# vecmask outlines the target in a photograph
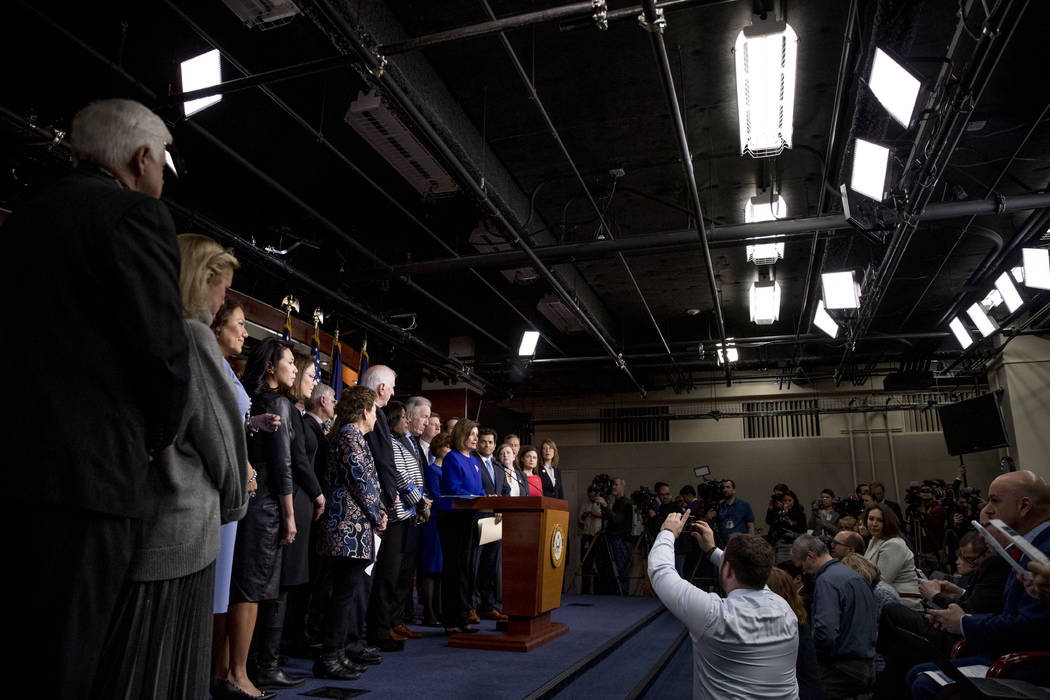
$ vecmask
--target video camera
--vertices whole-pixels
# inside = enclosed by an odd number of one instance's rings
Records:
[[[607,502],[611,502],[611,495],[614,483],[614,479],[607,474],[602,473],[597,475],[593,478],[590,486],[588,490],[596,490],[601,497]]]

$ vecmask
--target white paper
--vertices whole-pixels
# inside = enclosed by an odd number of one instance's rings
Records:
[[[1050,559],[1031,543],[1017,533],[1000,519],[993,519],[989,522],[989,526],[998,530],[1011,540],[1029,559],[1045,566],[1050,566]]]
[[[365,568],[365,574],[371,576],[375,561],[377,559],[381,544],[382,538],[379,533],[373,530],[374,544],[374,552],[376,559]]]
[[[1023,567],[1007,552],[996,538],[975,519],[972,523],[976,530],[981,533],[987,543],[995,549],[1003,559],[1005,559],[1017,573],[1025,579],[1029,578],[1033,575]]]
[[[958,667],[959,671],[965,676],[972,678],[985,678],[988,671],[989,667],[985,665],[970,665]],[[950,679],[940,670],[932,670],[923,672],[930,677],[941,686],[944,686],[954,682]]]
[[[489,517],[479,519],[477,523],[479,534],[479,546],[502,540],[502,521],[498,524],[495,523],[495,518]]]

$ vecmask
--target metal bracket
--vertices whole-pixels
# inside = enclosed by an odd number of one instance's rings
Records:
[[[1004,195],[997,193],[996,196],[996,214],[1001,216],[1004,212],[1006,207],[1006,199]]]
[[[621,370],[626,370],[626,362],[621,352],[620,354],[617,355],[615,362],[616,367]]]
[[[377,80],[381,78],[385,70],[388,60],[385,56],[377,53],[376,56],[378,63],[377,65],[368,68],[369,73]]]
[[[66,133],[64,130],[56,129],[54,131],[54,135],[48,146],[48,151],[53,151],[53,149],[59,146],[66,135]]]
[[[655,20],[651,23],[646,20],[644,12],[638,16],[638,21],[642,28],[651,33],[663,33],[667,24],[662,8],[655,8]]]
[[[607,11],[607,7],[606,0],[592,0],[592,6],[594,10],[592,14],[592,18],[599,30],[608,30]]]

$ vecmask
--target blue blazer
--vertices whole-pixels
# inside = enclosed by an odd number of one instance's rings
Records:
[[[1013,574],[1007,579],[1004,608],[1001,614],[970,614],[963,618],[963,629],[967,642],[967,653],[997,656],[1014,651],[1050,651],[1050,607],[1027,594],[1023,585]],[[1034,546],[1044,553],[1050,554],[1050,526],[1039,534],[1033,542]],[[1026,567],[1030,558],[1023,555],[1019,563]]]
[[[483,468],[476,456],[467,457],[456,451],[451,451],[443,458],[440,485],[442,496],[465,495],[481,496],[485,494],[482,482],[481,473]],[[445,511],[452,511],[451,498],[443,497],[438,500],[437,509]]]

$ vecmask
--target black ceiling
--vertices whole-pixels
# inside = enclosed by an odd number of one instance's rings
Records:
[[[65,168],[60,147],[49,151],[46,142],[90,99],[122,95],[148,103],[171,122],[184,173],[167,179],[165,193],[181,229],[206,232],[234,246],[244,265],[234,286],[275,306],[288,292],[300,296],[304,318],[319,305],[356,347],[367,334],[373,361],[421,362],[438,374],[474,374],[492,395],[539,393],[554,387],[605,392],[668,385],[684,390],[714,365],[718,323],[679,146],[651,35],[638,23],[639,6],[612,2],[608,30],[600,31],[586,12],[505,32],[452,41],[414,51],[391,50],[380,74],[376,47],[490,20],[482,2],[302,0],[292,21],[266,30],[245,27],[222,1],[150,2],[15,3],[4,10],[3,176],[0,203],[13,209],[21,193]],[[788,376],[836,371],[840,379],[860,375],[874,362],[941,360],[966,374],[991,348],[972,349],[961,363],[943,316],[977,300],[1003,268],[1018,264],[1020,245],[1037,245],[1045,232],[1046,200],[996,213],[960,217],[957,202],[986,199],[1008,205],[1021,196],[1046,195],[1050,160],[1047,89],[1036,65],[1050,8],[1043,2],[932,2],[816,0],[779,3],[779,12],[799,35],[793,147],[774,158],[755,159],[740,153],[732,42],[752,17],[752,2],[664,1],[667,25],[662,37],[681,110],[726,330],[741,346],[737,376],[768,368]],[[743,204],[758,191],[774,189],[786,199],[791,220],[842,214],[838,185],[848,177],[852,141],[859,135],[892,146],[902,182],[874,215],[883,222],[866,234],[848,226],[796,227],[774,272],[784,291],[779,322],[759,327],[748,321],[748,290],[756,274],[742,246]],[[460,184],[455,195],[423,199],[343,121],[343,116],[359,92],[375,88]],[[235,92],[187,120],[168,96],[179,92],[178,62],[212,48],[222,51],[224,81],[346,53],[344,67]],[[928,112],[908,131],[892,122],[864,84],[875,44],[897,55],[932,89]],[[870,300],[837,341],[810,328],[821,270],[868,270]],[[511,252],[525,245],[543,258],[545,271],[526,258],[498,265],[454,260],[480,254],[469,238],[477,230]],[[1030,332],[1044,330],[1047,296],[1025,288],[1026,307],[1001,323]],[[511,359],[522,330],[531,325],[545,333],[535,362],[524,375]],[[489,0],[493,17],[508,18],[568,4],[525,0]],[[449,336],[471,336],[476,356],[448,358]],[[537,307],[551,302],[579,332],[550,320]],[[943,214],[925,221],[916,218],[927,205]],[[572,163],[542,117],[544,108]],[[612,358],[623,353],[626,372]]]

